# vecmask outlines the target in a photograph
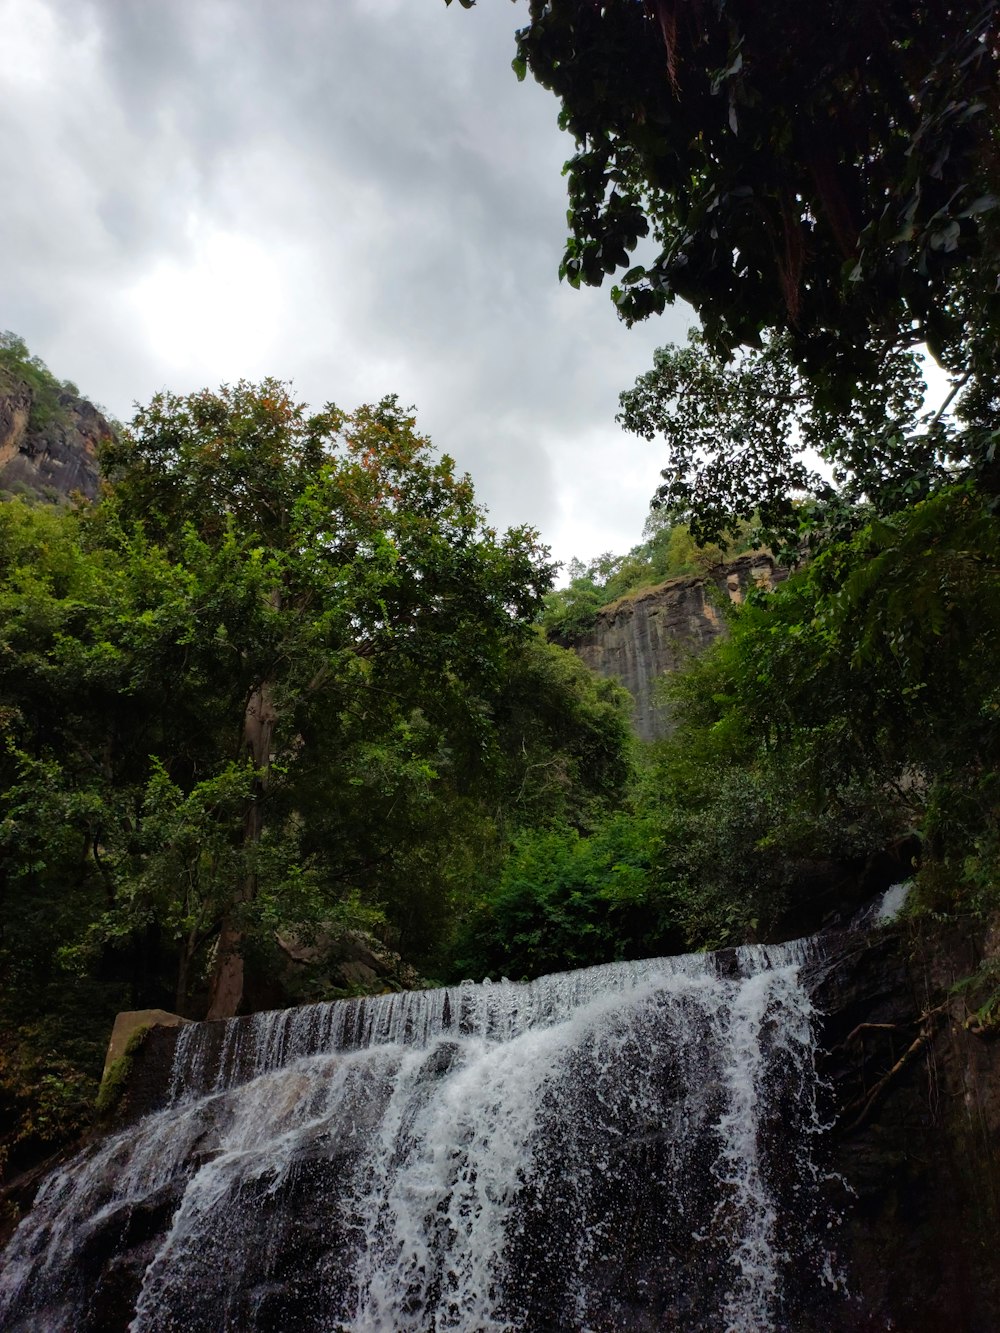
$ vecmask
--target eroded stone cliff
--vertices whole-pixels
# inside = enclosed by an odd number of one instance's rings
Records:
[[[751,586],[770,588],[787,577],[787,571],[776,565],[770,554],[754,553],[713,569],[706,574],[676,578],[626,596],[601,611],[592,630],[568,643],[591,669],[601,676],[615,678],[629,690],[634,700],[633,722],[637,733],[644,741],[660,738],[670,730],[670,718],[656,697],[656,683],[663,674],[677,670],[690,655],[704,648],[724,631],[723,604],[741,601]]]
[[[27,384],[4,372],[0,377],[0,492],[10,495],[25,495],[31,498],[57,500],[78,494],[90,499],[96,498],[99,485],[97,454],[100,443],[111,436],[111,425],[92,403],[70,392],[60,392],[57,406],[40,421],[33,411],[32,391]]]

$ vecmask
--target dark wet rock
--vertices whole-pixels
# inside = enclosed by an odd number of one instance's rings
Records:
[[[844,1328],[906,1329],[907,1333],[937,1333],[948,1328],[965,1333],[995,1333],[1000,1305],[1000,1252],[994,1241],[1000,1227],[1000,1048],[969,1031],[964,998],[952,988],[975,971],[991,943],[981,929],[936,924],[886,929],[873,936],[844,934],[816,973],[816,999],[824,1013],[820,1072],[830,1086],[830,1114],[837,1122],[830,1139],[830,1170],[843,1179],[841,1253],[858,1322]],[[826,1323],[827,1333],[842,1326]]]
[[[276,980],[284,989],[284,1005],[290,1004],[300,997],[303,986],[320,995],[352,990],[373,993],[383,990],[410,988],[419,985],[419,975],[399,955],[373,936],[361,930],[322,928],[306,940],[289,933],[278,933],[275,937],[280,956]]]

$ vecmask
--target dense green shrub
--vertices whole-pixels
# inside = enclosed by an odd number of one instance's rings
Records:
[[[641,815],[622,813],[609,818],[587,837],[568,827],[530,830],[519,835],[496,881],[488,886],[467,917],[457,943],[452,968],[454,976],[528,978],[562,969],[676,951],[682,942],[673,925],[671,898],[659,888],[653,866],[658,842],[655,822]]]

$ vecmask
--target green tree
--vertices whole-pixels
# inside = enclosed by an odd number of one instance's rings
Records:
[[[958,343],[972,308],[953,299],[957,284],[973,303],[994,287],[998,262],[996,136],[998,61],[997,2],[873,8],[862,0],[827,0],[807,12],[788,1],[762,9],[743,0],[681,5],[674,0],[574,0],[557,6],[531,0],[527,23],[517,33],[516,73],[530,73],[562,101],[561,124],[576,139],[577,151],[567,164],[571,233],[561,271],[571,283],[600,285],[606,275],[628,269],[612,296],[627,322],[661,310],[679,296],[695,306],[710,348],[727,356],[739,345],[755,345],[764,330],[789,333],[797,358],[813,373],[825,369],[841,384],[872,377],[884,348],[927,342],[935,352]],[[630,255],[646,236],[659,248],[653,258],[629,269]]]
[[[21,908],[58,899],[59,946],[48,952],[87,969],[106,951],[127,961],[138,994],[157,985],[145,948],[174,957],[178,1008],[211,948],[214,954],[208,1010],[215,1016],[236,1011],[242,997],[245,956],[272,936],[278,920],[309,929],[357,897],[407,918],[413,943],[426,945],[449,911],[448,884],[463,859],[441,850],[462,839],[459,814],[495,788],[497,718],[552,571],[532,532],[517,529],[501,537],[485,525],[468,480],[435,454],[394,399],[348,416],[333,409],[311,418],[274,382],[179,399],[161,395],[107,451],[113,490],[93,512],[54,514],[15,503],[0,509],[0,710],[6,743],[0,791],[4,912],[28,921]]]
[[[314,784],[351,768],[337,752],[388,744],[400,766],[433,778],[433,754],[445,741],[470,748],[481,742],[505,654],[524,634],[551,573],[533,534],[521,528],[500,538],[485,525],[467,477],[455,477],[450,459],[437,459],[394,398],[348,416],[334,408],[309,417],[281,384],[271,381],[180,398],[160,394],[104,456],[113,491],[103,521],[140,527],[202,583],[209,619],[192,646],[208,659],[197,667],[199,688],[208,680],[230,729],[230,760],[247,764],[254,781],[243,802],[243,845],[250,850],[262,843],[276,772],[281,774],[285,817],[290,819],[305,772]],[[261,892],[256,853],[245,858],[245,873],[222,913],[208,1016],[232,1014],[241,1003],[246,926]],[[314,750],[325,755],[322,770],[313,760]]]
[[[715,828],[724,827],[733,798],[720,793],[749,777],[761,791],[771,791],[769,825],[744,844],[743,856],[767,852],[757,871],[760,884],[781,869],[773,854],[858,856],[877,849],[880,838],[918,827],[924,835],[927,861],[948,867],[950,906],[967,893],[969,902],[996,905],[997,837],[998,703],[993,663],[1000,626],[1000,534],[988,500],[968,484],[948,488],[833,545],[771,594],[751,596],[734,616],[730,635],[669,684],[680,731],[665,751],[658,786],[674,807],[704,810]]]
[[[574,652],[547,642],[540,631],[527,640],[510,663],[507,678],[496,705],[492,765],[503,806],[503,832],[508,839],[515,830],[555,825],[587,831],[619,805],[632,778],[631,697],[616,681],[594,675]]]
[[[694,307],[702,327],[698,346],[659,352],[656,367],[623,400],[625,424],[648,437],[664,433],[671,452],[657,499],[691,522],[700,540],[716,539],[725,526],[757,509],[771,535],[788,537],[795,524],[791,491],[820,494],[824,506],[815,528],[828,533],[856,523],[846,512],[860,495],[880,513],[924,497],[953,465],[1000,494],[1000,417],[994,370],[1000,333],[1000,156],[997,151],[1000,0],[948,5],[826,0],[806,11],[787,0],[762,8],[742,0],[680,4],[675,0],[572,0],[556,5],[530,0],[513,64],[520,79],[530,73],[561,100],[560,122],[577,144],[567,164],[570,233],[560,272],[572,285],[601,285],[606,276],[620,274],[611,294],[621,317],[631,324],[682,298]],[[961,431],[902,406],[912,396],[913,348],[924,343],[951,379]],[[840,475],[841,491],[822,486],[802,458],[802,446],[812,435]]]
[[[490,975],[526,979],[554,971],[667,952],[684,944],[674,922],[669,898],[658,893],[652,867],[659,846],[655,822],[647,816],[623,811],[602,821],[587,837],[575,829],[555,826],[522,830],[498,877],[471,907],[456,944],[453,969],[457,977]]]
[[[701,333],[692,330],[687,346],[658,349],[652,370],[639,377],[634,388],[621,394],[620,423],[627,429],[650,440],[659,435],[666,442],[669,462],[654,501],[669,516],[686,516],[696,540],[717,541],[733,526],[756,518],[769,544],[798,543],[801,525],[829,536],[862,526],[873,513],[890,513],[955,480],[958,469],[974,476],[996,442],[986,412],[979,412],[981,428],[961,427],[938,413],[921,413],[924,390],[919,355],[909,350],[887,353],[879,382],[857,384],[851,403],[836,410],[824,407],[791,355],[785,335],[740,354],[727,366],[710,352]],[[807,450],[830,464],[829,481],[808,465]]]
[[[632,770],[625,697],[613,684],[593,678],[572,654],[543,642],[535,622],[553,571],[545,550],[525,528],[499,535],[487,525],[468,480],[434,450],[393,398],[354,413],[307,413],[274,381],[179,398],[160,394],[106,450],[109,487],[96,506],[57,510],[16,501],[0,506],[0,1021],[8,1038],[0,1063],[0,1108],[11,1125],[12,1165],[23,1165],[72,1130],[96,1087],[107,1029],[117,1008],[173,1005],[180,1013],[220,1015],[296,992],[277,980],[280,942],[333,940],[346,929],[371,928],[423,967],[443,966],[454,932],[522,829],[556,823],[589,830],[618,802]]]

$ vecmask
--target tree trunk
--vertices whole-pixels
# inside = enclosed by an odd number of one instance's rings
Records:
[[[182,944],[181,956],[178,965],[175,992],[174,1013],[183,1016],[187,1003],[189,983],[191,955],[190,938]]]
[[[235,1017],[242,1000],[244,983],[244,963],[243,954],[244,932],[240,919],[240,906],[254,900],[257,890],[257,876],[251,872],[245,878],[234,902],[222,921],[210,989],[207,1019]],[[272,689],[266,682],[251,694],[245,711],[243,732],[245,752],[257,768],[254,791],[247,805],[244,824],[244,845],[249,846],[260,842],[263,825],[263,801],[271,759],[274,730],[277,718],[271,699]]]
[[[207,932],[198,930],[197,925],[192,925],[182,945],[177,974],[174,1013],[188,1018],[188,1004],[191,970],[198,950],[207,938]]]

